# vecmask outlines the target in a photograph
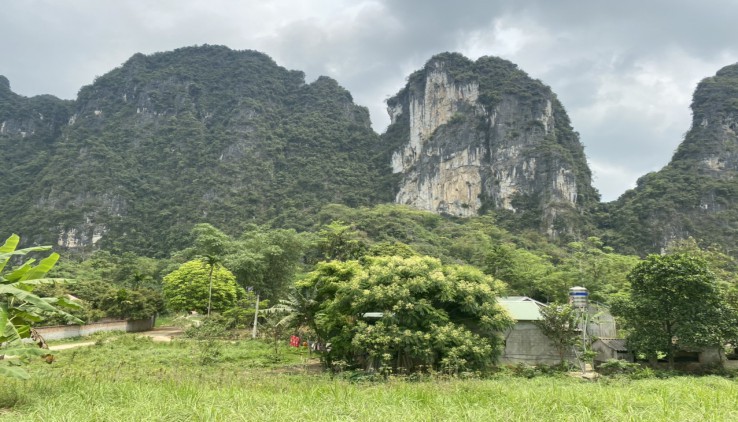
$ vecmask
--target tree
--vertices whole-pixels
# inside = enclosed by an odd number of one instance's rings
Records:
[[[540,288],[545,291],[550,299],[557,301],[565,301],[568,288],[574,285],[582,286],[588,289],[592,300],[609,303],[612,297],[628,290],[629,286],[626,278],[631,269],[640,261],[637,257],[616,254],[611,247],[605,246],[598,237],[590,237],[583,241],[568,243],[568,255],[562,259],[553,272],[543,279]]]
[[[222,263],[226,254],[233,249],[233,241],[224,233],[212,225],[206,223],[202,223],[194,226],[190,234],[194,236],[194,246],[182,252],[184,255],[194,256],[207,263],[209,269],[208,274],[208,290],[207,315],[209,316],[211,312],[212,296],[212,283],[213,273],[215,266]]]
[[[560,359],[560,365],[564,365],[566,356],[578,342],[577,317],[575,310],[571,305],[551,304],[540,309],[542,319],[534,322],[541,332],[549,338],[558,352]]]
[[[406,258],[382,256],[364,258],[360,261],[332,262],[322,263],[299,284],[317,289],[314,312],[317,330],[322,338],[331,343],[331,351],[325,356],[327,364],[334,360],[343,360],[354,366],[410,371],[434,368],[451,372],[471,370],[486,370],[492,366],[502,347],[498,335],[512,322],[497,304],[495,296],[505,285],[472,267],[455,265],[442,265],[439,259],[420,256]]]
[[[260,297],[273,300],[281,296],[286,292],[293,281],[308,244],[306,236],[291,229],[270,229],[264,226],[249,225],[239,239],[233,243],[233,249],[225,256],[224,265],[233,272],[241,286],[245,288],[250,288],[259,293]]]
[[[673,369],[675,354],[679,349],[712,347],[721,348],[728,342],[738,340],[738,315],[734,309],[728,306],[718,286],[716,276],[709,270],[705,259],[680,253],[669,255],[650,255],[627,275],[631,285],[631,293],[627,299],[616,304],[613,310],[626,320],[628,331],[629,348],[653,358],[662,352],[668,357],[669,367]]]
[[[316,331],[315,311],[318,304],[316,300],[317,294],[317,289],[313,286],[311,287],[292,288],[286,299],[281,299],[277,304],[263,311],[268,314],[275,314],[283,316],[277,323],[285,326],[297,329],[308,328]]]
[[[105,312],[107,316],[122,319],[139,319],[150,318],[163,310],[164,304],[160,293],[149,289],[130,289],[121,288],[117,289],[110,289],[107,294],[101,297],[100,302],[100,306]]]
[[[319,239],[318,246],[323,256],[326,260],[339,260],[344,261],[359,258],[367,248],[367,241],[363,237],[361,233],[353,227],[340,221],[332,221],[331,223],[323,226],[318,234]]]
[[[55,314],[64,316],[68,321],[82,323],[77,318],[61,310],[60,307],[75,309],[77,305],[62,298],[39,297],[33,293],[34,287],[54,280],[45,278],[46,273],[52,268],[59,258],[59,254],[53,253],[35,265],[36,259],[30,259],[14,270],[3,272],[11,258],[15,256],[23,256],[31,252],[46,251],[51,247],[37,247],[22,249],[16,249],[20,240],[19,236],[12,234],[0,248],[0,345],[6,344],[0,350],[0,375],[10,376],[18,378],[28,378],[28,374],[22,369],[1,358],[6,354],[24,357],[49,353],[22,347],[19,347],[22,339],[31,337],[33,333],[32,324],[43,321],[46,316]]]
[[[553,265],[546,259],[524,249],[519,249],[508,243],[492,246],[484,259],[485,272],[507,283],[511,294],[527,295],[533,297],[547,296],[550,291],[557,286],[545,277],[554,271]],[[540,283],[545,279],[549,283]]]
[[[237,301],[239,289],[234,276],[230,271],[218,264],[211,267],[205,260],[193,260],[183,264],[176,270],[164,277],[163,284],[163,293],[168,309],[174,311],[196,311],[202,313],[206,313],[208,309],[211,274],[212,272],[212,310],[222,311],[232,306]]]
[[[218,264],[222,265],[234,274],[239,285],[244,288],[250,288],[259,294],[262,299],[275,299],[285,293],[292,282],[308,244],[307,236],[290,229],[273,229],[263,226],[248,224],[240,238],[233,239],[215,227],[209,224],[197,224],[191,233],[194,238],[192,247],[180,251],[177,255],[179,259],[201,259],[207,261],[211,268]]]

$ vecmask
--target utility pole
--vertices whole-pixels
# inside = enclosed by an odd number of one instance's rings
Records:
[[[257,335],[258,314],[259,310],[259,293],[257,293],[256,298],[255,309],[255,313],[253,326],[252,335],[252,339],[255,339]]]

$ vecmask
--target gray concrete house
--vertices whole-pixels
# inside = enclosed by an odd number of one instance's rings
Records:
[[[558,364],[560,360],[558,352],[553,344],[533,322],[542,319],[540,308],[547,305],[530,298],[521,296],[499,297],[498,302],[515,321],[514,325],[503,333],[505,349],[500,359],[500,364],[510,364],[525,363],[531,365],[537,365],[541,364],[550,365]],[[569,359],[574,359],[572,354]]]
[[[535,321],[542,319],[540,309],[549,305],[524,296],[511,296],[498,298],[498,302],[510,315],[515,321],[514,326],[504,332],[505,349],[500,359],[501,364],[511,364],[524,363],[532,365],[544,364],[551,365],[560,363],[559,354],[552,342],[544,335],[536,325]],[[615,320],[606,307],[590,301],[586,306],[587,312],[587,338],[612,338],[616,336]],[[570,362],[575,363],[576,359],[573,352],[566,357]]]

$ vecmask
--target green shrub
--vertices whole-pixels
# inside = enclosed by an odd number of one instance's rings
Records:
[[[185,329],[184,333],[184,337],[201,340],[224,339],[233,339],[238,337],[238,333],[232,330],[228,330],[229,320],[221,315],[211,315],[210,317],[206,317]]]
[[[626,376],[631,379],[643,379],[656,377],[661,378],[667,378],[675,375],[674,371],[655,371],[650,368],[637,363],[633,363],[617,359],[609,359],[608,361],[600,365],[597,370],[601,375],[608,376]]]

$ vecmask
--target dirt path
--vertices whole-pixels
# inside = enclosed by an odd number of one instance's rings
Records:
[[[182,334],[183,330],[176,327],[169,326],[167,327],[158,327],[153,330],[139,333],[137,334],[144,335],[151,337],[153,341],[166,342],[170,342],[174,338]]]
[[[182,334],[182,329],[175,327],[158,327],[152,330],[133,334],[151,337],[153,341],[160,342],[170,342],[173,338]],[[80,347],[84,347],[94,345],[95,341],[83,342],[51,345],[48,349],[54,351],[65,350]]]
[[[56,351],[70,349],[79,347],[90,346],[95,344],[95,342],[79,342],[77,343],[61,344],[53,345],[49,346],[49,350]]]

